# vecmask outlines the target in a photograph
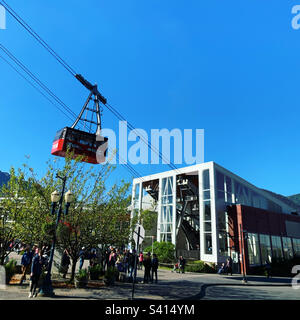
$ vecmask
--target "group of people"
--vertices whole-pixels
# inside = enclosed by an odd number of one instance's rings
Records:
[[[48,265],[49,255],[49,247],[44,246],[41,250],[35,244],[32,248],[29,246],[26,247],[21,260],[22,271],[22,275],[20,281],[21,285],[25,279],[26,281],[26,274],[30,271],[30,285],[29,298],[37,296],[37,288],[38,284],[43,268],[46,269]]]
[[[135,249],[131,251],[127,249],[121,250],[117,248],[109,247],[105,252],[104,266],[104,270],[111,267],[116,268],[120,272],[122,272],[128,275],[129,279],[133,280],[133,277],[136,277],[136,273],[134,274],[135,270],[140,269],[141,271],[144,266],[144,283],[153,282],[155,276],[156,284],[158,279],[157,277],[158,261],[157,255],[154,253],[152,257],[150,252],[147,253],[145,257],[142,251],[138,255]]]
[[[227,261],[225,262],[227,263],[222,263],[222,264],[219,270],[218,269],[218,274],[228,274],[226,275],[231,274],[232,276],[232,266],[233,262],[231,257],[228,257]]]
[[[173,269],[172,272],[174,272],[174,271],[179,273],[181,273],[179,272],[184,273],[186,261],[183,257],[184,256],[180,256],[177,263],[175,264]]]

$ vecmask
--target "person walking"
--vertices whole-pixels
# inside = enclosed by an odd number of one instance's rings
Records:
[[[80,262],[79,266],[79,270],[81,270],[83,266],[85,258],[85,247],[82,247],[81,251],[79,253]]]
[[[149,283],[147,282],[151,281],[151,273],[150,275],[152,265],[151,260],[151,256],[150,252],[148,252],[143,262],[144,268],[144,283]]]
[[[143,252],[140,252],[139,257],[139,270],[142,270],[144,255],[143,257]]]
[[[62,256],[61,263],[61,270],[63,274],[62,278],[66,278],[66,274],[67,274],[70,263],[70,257],[68,253],[67,249],[65,249]]]
[[[232,277],[232,261],[231,257],[228,257],[226,264],[226,267],[225,267],[227,275],[230,273]]]
[[[117,250],[113,249],[109,257],[109,267],[113,267],[114,269],[116,262],[117,258],[116,251]]]
[[[184,258],[182,257],[184,256],[180,256],[179,259],[178,263],[179,269],[179,274],[181,270],[182,273],[185,273],[185,270],[184,272],[186,262]]]
[[[29,298],[34,297],[38,296],[37,295],[36,289],[37,289],[39,279],[42,272],[43,263],[41,253],[41,252],[37,247],[36,252],[36,253],[32,261],[31,267],[30,282],[30,287]]]
[[[159,282],[158,281],[157,277],[157,273],[159,262],[156,254],[154,252],[151,265],[152,267],[152,276],[151,281],[153,284],[154,276],[155,274],[155,283]]]
[[[271,276],[271,265],[267,259],[265,262],[266,263],[265,268],[267,276],[267,278],[270,278]]]
[[[26,281],[26,275],[30,269],[30,265],[32,261],[32,255],[30,249],[30,247],[28,246],[25,251],[23,255],[21,260],[22,270],[22,275],[20,281],[20,285],[22,284],[25,279]]]

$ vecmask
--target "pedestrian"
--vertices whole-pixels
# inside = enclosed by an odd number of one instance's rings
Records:
[[[222,264],[219,270],[218,269],[218,274],[224,274],[226,269],[225,264],[226,263],[222,263]]]
[[[271,276],[271,265],[267,259],[265,262],[266,263],[265,268],[267,274],[267,278],[270,278]]]
[[[114,269],[116,261],[117,258],[116,251],[114,248],[110,254],[109,259],[109,267],[113,267]]]
[[[143,252],[140,252],[139,257],[139,270],[142,270],[143,262],[144,257],[143,256]]]
[[[184,258],[182,257],[184,256],[180,256],[179,259],[178,263],[179,269],[179,274],[181,270],[182,273],[185,273],[185,270],[184,272],[186,262]]]
[[[225,268],[226,269],[225,273],[226,272],[228,276],[229,272],[232,276],[232,261],[231,257],[228,257]]]
[[[79,266],[79,270],[81,270],[83,266],[85,258],[85,247],[82,247],[81,251],[79,253],[80,262]]]
[[[23,255],[22,256],[21,262],[22,268],[22,274],[20,282],[20,286],[22,284],[25,279],[26,281],[26,275],[29,270],[30,270],[30,266],[32,258],[31,251],[30,252],[30,247],[28,246],[25,251]]]
[[[96,265],[97,263],[97,258],[96,251],[93,249],[92,248],[89,258],[90,266],[92,267]]]
[[[36,291],[41,273],[42,273],[43,262],[42,261],[41,251],[37,248],[36,251],[36,253],[32,261],[31,267],[30,282],[30,287],[29,298],[38,296]]]
[[[68,273],[68,269],[70,264],[70,257],[68,253],[67,249],[65,249],[62,256],[61,263],[61,269],[63,276],[61,277],[66,278],[66,274]]]
[[[151,278],[151,273],[150,275],[152,265],[151,260],[151,256],[150,252],[148,252],[144,260],[143,259],[144,271],[144,283],[149,283],[147,282],[152,281]]]
[[[159,263],[157,255],[154,252],[151,265],[152,269],[152,277],[151,281],[153,284],[154,276],[155,274],[155,283],[159,282],[158,281],[157,276],[157,272]]]
[[[125,248],[123,259],[123,267],[125,274],[127,274],[128,270],[129,255],[127,250]]]

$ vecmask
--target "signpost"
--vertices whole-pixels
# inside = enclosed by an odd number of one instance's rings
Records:
[[[134,260],[135,258],[134,265],[133,283],[132,286],[132,301],[134,298],[134,288],[136,279],[137,265],[137,257],[139,250],[139,245],[143,242],[145,235],[145,230],[142,225],[137,225],[134,231],[133,236],[134,241],[135,239],[136,247],[136,255],[134,255]]]

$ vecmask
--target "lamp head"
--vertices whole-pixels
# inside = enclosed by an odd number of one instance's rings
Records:
[[[70,203],[73,202],[73,193],[69,190],[65,195],[65,201],[66,203]]]
[[[51,195],[51,201],[52,203],[56,203],[59,202],[60,196],[60,194],[56,191],[54,191]]]

